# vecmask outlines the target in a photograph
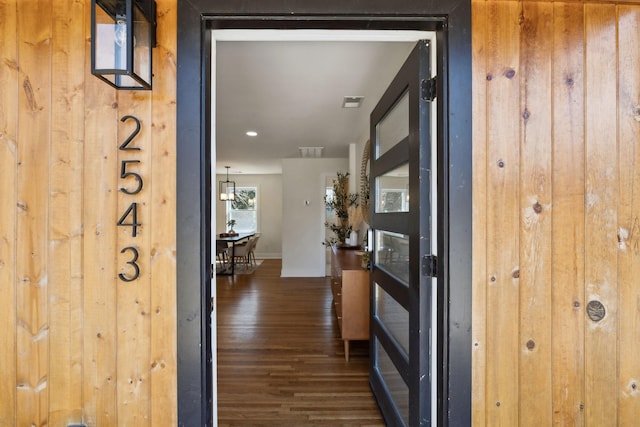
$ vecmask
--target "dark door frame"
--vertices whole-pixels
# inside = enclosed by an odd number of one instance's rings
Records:
[[[443,74],[439,97],[446,124],[439,132],[443,146],[439,148],[440,164],[447,165],[438,177],[442,189],[438,202],[440,211],[438,226],[443,237],[439,243],[439,283],[444,310],[442,314],[441,338],[445,344],[441,364],[446,374],[446,383],[441,385],[446,395],[442,402],[443,418],[438,424],[456,426],[471,425],[471,228],[472,208],[471,185],[472,180],[471,63],[471,0],[370,0],[366,2],[345,2],[341,0],[247,0],[240,2],[224,0],[178,0],[177,125],[177,252],[178,426],[209,426],[212,415],[211,348],[209,317],[211,294],[211,205],[207,201],[211,194],[210,129],[207,118],[210,112],[210,77],[211,28],[287,28],[434,29],[434,25],[441,25],[439,47],[443,46],[447,60],[437,66]]]

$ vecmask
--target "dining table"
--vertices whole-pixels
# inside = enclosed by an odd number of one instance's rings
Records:
[[[228,268],[222,268],[219,272],[216,268],[216,275],[235,275],[235,250],[236,244],[244,241],[249,239],[255,235],[255,233],[221,233],[216,236],[216,243],[226,243],[227,245],[231,244],[231,257]]]

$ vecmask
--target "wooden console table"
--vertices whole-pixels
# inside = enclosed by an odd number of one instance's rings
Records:
[[[360,251],[332,247],[331,264],[331,284],[334,306],[341,333],[341,337],[344,341],[345,359],[349,361],[349,340],[369,340],[369,332],[370,294],[369,272],[361,267]]]

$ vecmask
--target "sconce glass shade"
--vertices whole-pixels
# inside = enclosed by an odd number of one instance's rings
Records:
[[[92,0],[91,17],[91,51],[92,73],[110,85],[118,89],[127,89],[150,90],[152,86],[152,49],[155,45],[155,0]]]

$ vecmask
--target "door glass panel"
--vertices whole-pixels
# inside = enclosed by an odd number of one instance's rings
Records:
[[[409,236],[402,234],[376,230],[376,236],[375,261],[377,266],[396,277],[404,283],[408,285],[409,279]]]
[[[394,338],[400,345],[403,350],[408,354],[409,350],[409,312],[401,305],[389,294],[381,287],[376,282],[375,287],[375,314],[382,322],[391,333]]]
[[[409,135],[409,94],[407,90],[391,109],[376,126],[377,138],[377,143],[375,149],[375,157],[378,158]]]
[[[376,177],[375,187],[376,195],[376,213],[393,212],[409,212],[409,169],[408,162],[382,175]]]
[[[404,381],[383,347],[377,339],[376,341],[376,357],[377,367],[386,385],[398,411],[404,420],[405,425],[409,425],[409,390],[407,385]]]

